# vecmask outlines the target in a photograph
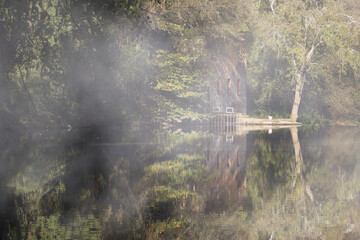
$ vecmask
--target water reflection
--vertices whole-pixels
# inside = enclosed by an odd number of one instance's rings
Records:
[[[209,146],[209,155],[206,164],[210,172],[215,172],[216,176],[210,191],[209,198],[207,202],[206,211],[223,211],[230,208],[239,206],[238,205],[244,197],[246,193],[246,134],[241,135],[216,135],[212,136]]]
[[[303,158],[301,150],[300,142],[298,136],[298,129],[296,128],[290,128],[291,138],[292,136],[292,141],[294,149],[295,157],[295,167],[293,175],[294,176],[294,180],[293,180],[291,192],[293,192],[296,185],[296,182],[299,177],[305,190],[307,194],[312,202],[314,201],[314,197],[305,175],[304,170],[304,166]]]
[[[355,239],[360,238],[360,172],[359,155],[360,130],[356,128],[341,128],[295,129],[273,130],[271,134],[267,131],[239,131],[233,135],[190,132],[177,134],[161,133],[112,133],[97,129],[86,129],[76,132],[6,133],[9,138],[1,140],[1,167],[0,227],[2,239],[226,239]]]

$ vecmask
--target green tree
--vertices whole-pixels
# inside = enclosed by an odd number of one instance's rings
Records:
[[[354,32],[359,26],[354,22],[349,21],[349,17],[346,17],[346,12],[341,4],[335,1],[310,1],[270,1],[270,3],[263,1],[256,7],[256,11],[253,17],[261,17],[257,25],[255,35],[257,39],[256,47],[261,47],[269,52],[274,52],[273,57],[267,60],[277,62],[280,58],[280,64],[275,64],[274,68],[279,68],[283,70],[270,70],[270,72],[275,72],[280,71],[282,75],[275,75],[279,79],[284,78],[294,82],[295,90],[290,118],[292,121],[296,121],[298,117],[299,106],[301,102],[303,93],[304,85],[308,83],[314,85],[314,80],[323,81],[327,66],[322,63],[327,58],[331,57],[325,53],[336,51],[347,52],[345,55],[353,55],[351,52],[357,44],[353,37]],[[264,93],[273,91],[271,89],[264,89]],[[358,60],[349,60],[354,64]],[[276,79],[269,82],[279,82]]]

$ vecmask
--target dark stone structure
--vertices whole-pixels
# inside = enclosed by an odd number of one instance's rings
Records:
[[[213,76],[211,77],[209,93],[211,112],[216,113],[239,113],[246,114],[246,59],[241,46],[241,42],[239,39],[238,41],[224,42],[219,41],[212,46],[213,50]]]

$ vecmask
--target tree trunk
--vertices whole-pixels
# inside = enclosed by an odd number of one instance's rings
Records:
[[[292,63],[296,72],[296,87],[294,100],[290,118],[291,121],[296,122],[296,121],[298,117],[298,112],[301,99],[302,95],[302,93],[305,81],[305,74],[311,62],[311,59],[315,50],[317,46],[317,45],[321,43],[319,40],[318,42],[314,43],[311,48],[307,53],[304,59],[300,70],[299,68],[298,70],[294,55],[292,55]]]
[[[301,148],[298,136],[298,129],[295,127],[291,128],[290,129],[292,139],[293,145],[293,146],[295,153],[295,160],[296,164],[302,164],[303,160],[302,151],[301,153]],[[301,171],[297,172],[300,173],[300,172]]]
[[[299,107],[301,100],[303,88],[305,80],[305,78],[304,74],[295,74],[297,75],[296,86],[295,95],[291,113],[290,118],[291,121],[296,122],[296,121],[298,117],[298,113]]]
[[[296,122],[296,121],[298,117],[298,112],[301,99],[302,95],[302,93],[305,81],[305,74],[311,62],[312,57],[316,47],[321,42],[317,42],[313,44],[311,48],[307,53],[302,63],[301,69],[298,69],[294,55],[292,55],[292,63],[295,70],[296,82],[296,87],[294,100],[291,113],[290,118],[291,121]]]

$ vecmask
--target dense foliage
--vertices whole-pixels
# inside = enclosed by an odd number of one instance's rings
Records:
[[[145,0],[122,1],[118,0],[68,0],[64,1],[36,0],[15,1],[0,0],[0,111],[2,124],[9,126],[38,126],[97,125],[118,126],[123,122],[146,121],[165,121],[173,119],[203,119],[209,111],[208,97],[209,81],[217,77],[215,69],[219,63],[236,66],[236,62],[247,60],[248,66],[248,99],[249,113],[262,114],[271,114],[288,117],[294,100],[294,90],[303,96],[300,107],[300,115],[334,119],[345,118],[359,120],[359,73],[360,69],[359,22],[360,10],[355,1],[312,0],[292,1],[267,1],[263,0],[243,1],[228,0],[224,1],[174,0],[155,1]]]

